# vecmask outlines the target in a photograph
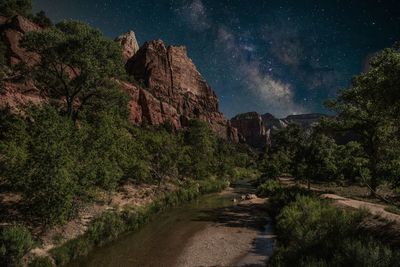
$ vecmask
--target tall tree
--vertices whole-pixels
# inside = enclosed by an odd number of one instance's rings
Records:
[[[4,16],[8,16],[19,15],[27,16],[31,14],[32,6],[32,1],[30,0],[1,0],[0,3],[0,14]]]
[[[71,119],[75,121],[85,108],[96,103],[96,108],[103,108],[115,104],[114,100],[118,98],[118,90],[112,79],[123,74],[122,54],[119,46],[114,42],[105,38],[100,31],[80,22],[70,21],[64,21],[55,26],[42,31],[27,33],[20,44],[29,51],[40,55],[40,59],[37,63],[27,68],[27,74],[32,77],[37,87],[55,103],[62,108],[63,113]]]
[[[349,130],[357,134],[359,140],[367,156],[369,165],[368,166],[369,173],[363,174],[368,181],[371,188],[371,192],[375,193],[378,186],[382,180],[393,178],[393,174],[397,172],[394,164],[392,169],[388,168],[387,163],[396,159],[392,156],[399,154],[394,151],[399,149],[398,145],[399,135],[399,129],[398,124],[399,118],[400,96],[399,92],[400,84],[400,54],[398,50],[394,48],[384,50],[376,55],[372,60],[370,64],[370,69],[366,72],[354,77],[350,88],[340,91],[337,99],[332,101],[327,101],[327,106],[336,111],[338,115],[335,119],[328,120],[326,124],[338,130]]]

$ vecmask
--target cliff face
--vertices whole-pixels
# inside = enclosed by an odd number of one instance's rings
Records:
[[[230,126],[218,108],[218,99],[214,92],[200,74],[191,60],[187,55],[186,47],[167,46],[160,40],[153,40],[155,41],[146,42],[132,58],[128,60],[126,66],[127,72],[135,78],[145,89],[140,88],[138,104],[141,107],[142,113],[137,113],[138,109],[135,108],[131,110],[131,117],[139,118],[139,117],[151,124],[158,124],[169,121],[178,129],[186,126],[189,119],[198,119],[207,122],[216,133],[221,136],[236,141],[238,140],[237,131]]]
[[[21,16],[15,16],[11,18],[1,17],[0,15],[0,39],[5,45],[7,49],[7,66],[3,66],[6,75],[5,80],[0,91],[0,106],[8,106],[15,110],[19,110],[32,102],[36,104],[45,100],[40,95],[38,91],[32,83],[21,80],[18,74],[12,72],[9,68],[9,66],[13,66],[21,62],[24,62],[28,64],[34,64],[39,58],[37,54],[29,53],[20,47],[19,43],[25,33],[32,31],[36,31],[41,30],[41,27],[31,22],[27,19]]]
[[[161,40],[147,42],[140,48],[132,31],[118,37],[115,41],[121,44],[123,57],[126,64],[127,72],[135,78],[141,85],[118,81],[121,86],[131,97],[129,104],[131,122],[138,125],[145,123],[152,125],[157,125],[168,122],[178,129],[185,127],[190,119],[197,119],[207,122],[218,136],[238,142],[238,132],[224,118],[223,114],[218,109],[218,99],[214,92],[200,74],[187,54],[185,47],[165,46]],[[22,16],[17,16],[10,18],[0,17],[0,34],[2,42],[7,46],[8,63],[10,67],[22,61],[28,64],[32,64],[41,59],[35,54],[29,53],[20,47],[19,43],[25,33],[43,29]],[[20,109],[28,103],[38,103],[44,100],[30,82],[19,83],[15,77],[6,80],[0,93],[0,105]],[[15,73],[10,73],[10,77],[15,76]]]
[[[122,50],[124,62],[126,62],[133,56],[134,56],[139,49],[139,46],[134,32],[130,31],[116,38],[115,41],[119,43],[122,46]]]
[[[270,144],[270,132],[265,126],[262,119],[261,115],[256,112],[250,112],[248,113],[240,114],[236,116],[230,120],[232,126],[238,129],[239,134],[243,137],[243,141],[249,145],[258,148],[264,148]]]

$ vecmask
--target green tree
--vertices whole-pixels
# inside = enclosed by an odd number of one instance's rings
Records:
[[[115,104],[114,98],[118,89],[112,79],[124,73],[123,67],[121,49],[116,43],[105,38],[100,31],[80,22],[70,21],[63,21],[55,26],[42,31],[26,33],[20,44],[29,51],[40,55],[40,61],[28,68],[26,74],[32,77],[37,87],[45,94],[54,99],[54,103],[61,107],[64,114],[75,122],[81,112],[92,103],[97,101],[97,108]]]
[[[91,186],[97,186],[109,191],[114,190],[121,180],[124,175],[126,163],[128,157],[134,157],[134,155],[130,155],[130,151],[128,150],[128,146],[131,141],[129,132],[126,128],[126,122],[116,114],[103,112],[97,115],[96,120],[88,123],[84,123],[81,128],[82,150],[80,161],[82,164],[80,177],[82,185],[87,188]]]
[[[207,124],[201,121],[197,120],[191,120],[188,128],[185,134],[185,144],[189,147],[187,148],[188,156],[188,161],[182,165],[186,168],[184,172],[197,179],[204,179],[208,178],[213,171],[213,166],[215,166],[215,158],[214,149],[216,140],[211,130]]]
[[[27,16],[30,15],[32,8],[32,1],[30,0],[2,0],[0,3],[0,14],[7,17],[17,15]]]
[[[303,149],[297,152],[301,154],[297,158],[298,162],[294,164],[296,164],[296,176],[303,180],[307,180],[309,189],[310,189],[310,180],[325,180],[331,181],[337,178],[337,161],[336,163],[337,145],[333,139],[316,131],[309,136]]]
[[[9,108],[0,109],[0,181],[12,187],[16,185],[19,178],[23,175],[26,161],[28,160],[28,143],[30,139],[26,122],[22,117],[11,113]]]
[[[393,156],[397,155],[398,145],[393,145],[399,141],[398,113],[400,100],[398,89],[400,85],[400,52],[396,49],[386,49],[375,56],[371,62],[371,67],[369,71],[361,74],[353,78],[351,87],[341,91],[337,99],[332,101],[327,101],[327,106],[337,112],[338,116],[337,118],[326,121],[325,124],[337,130],[346,131],[351,131],[357,134],[358,139],[368,159],[368,175],[364,176],[371,189],[371,193],[375,193],[378,186],[383,180],[387,180],[394,179],[393,174],[399,172],[398,169],[388,170],[388,162],[393,162]],[[392,168],[398,168],[398,164],[393,164]]]
[[[34,16],[32,16],[32,21],[37,24],[41,26],[41,27],[45,27],[45,28],[53,26],[53,24],[51,20],[47,17],[46,13],[42,10],[41,10]]]
[[[14,188],[22,193],[26,204],[30,207],[29,212],[46,224],[55,224],[64,222],[73,212],[77,194],[80,188],[78,186],[79,178],[78,174],[79,166],[76,155],[80,153],[79,147],[79,143],[76,139],[76,135],[75,128],[70,120],[60,116],[56,110],[48,105],[41,107],[34,107],[30,109],[23,125],[18,120],[9,128],[22,129],[20,136],[10,136],[10,134],[19,131],[13,130],[8,132],[6,137],[1,142],[3,148],[9,149],[3,151],[5,162],[7,178],[9,182]],[[17,143],[24,137],[21,144]],[[9,168],[13,166],[18,166],[14,169]],[[15,162],[22,158],[22,162]],[[8,165],[10,161],[12,164]]]
[[[338,175],[338,179],[343,180],[348,180],[352,182],[357,182],[357,179],[361,178],[361,174],[366,172],[365,171],[368,166],[368,161],[362,147],[360,143],[352,141],[344,145],[339,145],[337,148],[337,159]]]

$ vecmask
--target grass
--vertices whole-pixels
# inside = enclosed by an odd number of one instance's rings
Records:
[[[121,212],[111,211],[105,213],[91,222],[86,233],[73,240],[68,241],[62,245],[51,250],[50,252],[57,266],[62,266],[73,260],[86,255],[96,246],[101,246],[111,241],[116,239],[122,234],[139,230],[145,224],[155,215],[181,203],[192,200],[203,194],[221,191],[229,185],[227,181],[213,180],[206,180],[194,183],[173,192],[171,192],[160,198],[155,200],[146,206],[134,209],[127,209]]]

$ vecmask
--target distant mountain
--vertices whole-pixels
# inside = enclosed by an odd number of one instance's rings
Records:
[[[290,124],[296,123],[305,128],[310,128],[318,124],[318,122],[322,117],[326,117],[327,115],[318,113],[291,115],[281,119],[274,117],[271,113],[266,113],[262,115],[256,112],[247,112],[249,113],[238,114],[230,120],[232,126],[236,128],[243,141],[249,145],[258,148],[263,148],[271,144],[271,132],[277,130],[287,127]]]
[[[315,126],[322,117],[326,117],[328,115],[317,113],[304,114],[294,115],[290,115],[285,118],[281,119],[276,118],[272,115],[269,113],[267,113],[261,116],[263,120],[265,126],[269,129],[273,130],[280,129],[285,127],[289,124],[297,123],[303,127],[308,128],[314,126]]]

